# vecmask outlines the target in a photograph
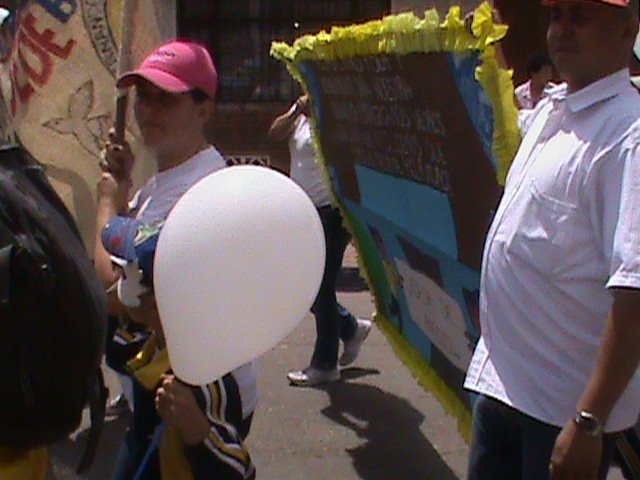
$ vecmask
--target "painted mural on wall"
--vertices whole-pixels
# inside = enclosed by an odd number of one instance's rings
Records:
[[[479,332],[478,307],[480,266],[484,239],[502,190],[501,184],[519,141],[510,73],[498,67],[492,45],[503,37],[507,28],[493,23],[491,6],[483,3],[469,19],[462,18],[460,8],[454,6],[442,21],[434,9],[421,18],[409,13],[300,38],[292,46],[275,42],[271,54],[283,61],[312,97],[315,140],[338,202],[345,213],[357,244],[362,266],[376,300],[378,320],[391,325],[422,358],[433,388],[444,405],[466,424],[471,399],[461,386]]]
[[[94,192],[100,173],[98,163],[108,129],[113,123],[115,104],[115,77],[117,69],[122,22],[123,1],[93,0],[23,0],[0,27],[0,78],[3,99],[0,103],[0,125],[4,142],[18,139],[35,158],[45,165],[49,179],[76,219],[86,244],[91,246],[94,236]],[[164,38],[173,34],[175,26],[164,21],[163,10],[167,7],[157,0],[137,0],[133,36],[132,64],[136,64]],[[138,184],[153,171],[153,165],[138,161],[134,174]],[[132,120],[128,126],[129,134],[136,138],[135,124]]]

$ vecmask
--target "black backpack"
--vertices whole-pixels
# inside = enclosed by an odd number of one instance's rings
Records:
[[[46,178],[43,166],[36,161],[20,146],[0,147],[0,447],[29,448],[50,444],[66,437],[78,427],[85,406],[91,402],[92,430],[80,470],[85,469],[91,461],[104,415],[106,393],[100,370],[100,364],[103,351],[107,312],[106,295],[86,251],[74,220]]]

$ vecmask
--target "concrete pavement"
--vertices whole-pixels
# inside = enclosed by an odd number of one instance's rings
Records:
[[[375,327],[363,348],[355,367],[343,372],[344,381],[317,388],[298,388],[289,386],[285,376],[288,369],[306,366],[313,347],[315,333],[312,319],[308,318],[284,342],[262,359],[259,369],[262,401],[248,442],[261,479],[268,480],[284,479],[299,480],[323,479],[350,480],[428,479],[451,480],[464,477],[467,446],[457,433],[455,422],[445,414],[434,398],[423,390],[394,355],[387,341]],[[368,292],[340,294],[342,303],[359,316],[371,315],[372,307]]]

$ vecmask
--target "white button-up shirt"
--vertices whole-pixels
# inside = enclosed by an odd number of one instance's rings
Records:
[[[624,230],[636,232],[637,243],[640,223],[626,224],[619,211],[623,171],[634,150],[629,130],[640,115],[640,97],[630,83],[629,71],[624,70],[602,79],[577,92],[567,95],[565,85],[558,86],[538,105],[509,173],[503,197],[487,237],[483,260],[480,303],[482,337],[475,349],[464,387],[497,399],[545,423],[561,426],[574,415],[576,406],[593,369],[611,302],[606,286],[615,286],[617,275],[626,269],[638,273],[638,259],[634,259],[633,265],[625,266],[625,253],[614,253],[615,232]],[[634,424],[640,410],[640,378],[636,375],[616,406],[606,426],[607,431],[621,430]],[[634,273],[625,277],[626,286],[640,288],[640,278]],[[640,196],[636,196],[636,209],[640,209]]]

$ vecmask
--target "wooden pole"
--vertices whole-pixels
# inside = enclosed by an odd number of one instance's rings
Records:
[[[119,52],[118,70],[117,74],[118,78],[124,73],[131,70],[131,56],[133,36],[133,21],[136,9],[138,4],[138,0],[123,0],[121,42]],[[118,142],[123,142],[125,137],[126,121],[126,116],[128,100],[128,89],[117,89],[116,100],[115,129],[116,137]]]

